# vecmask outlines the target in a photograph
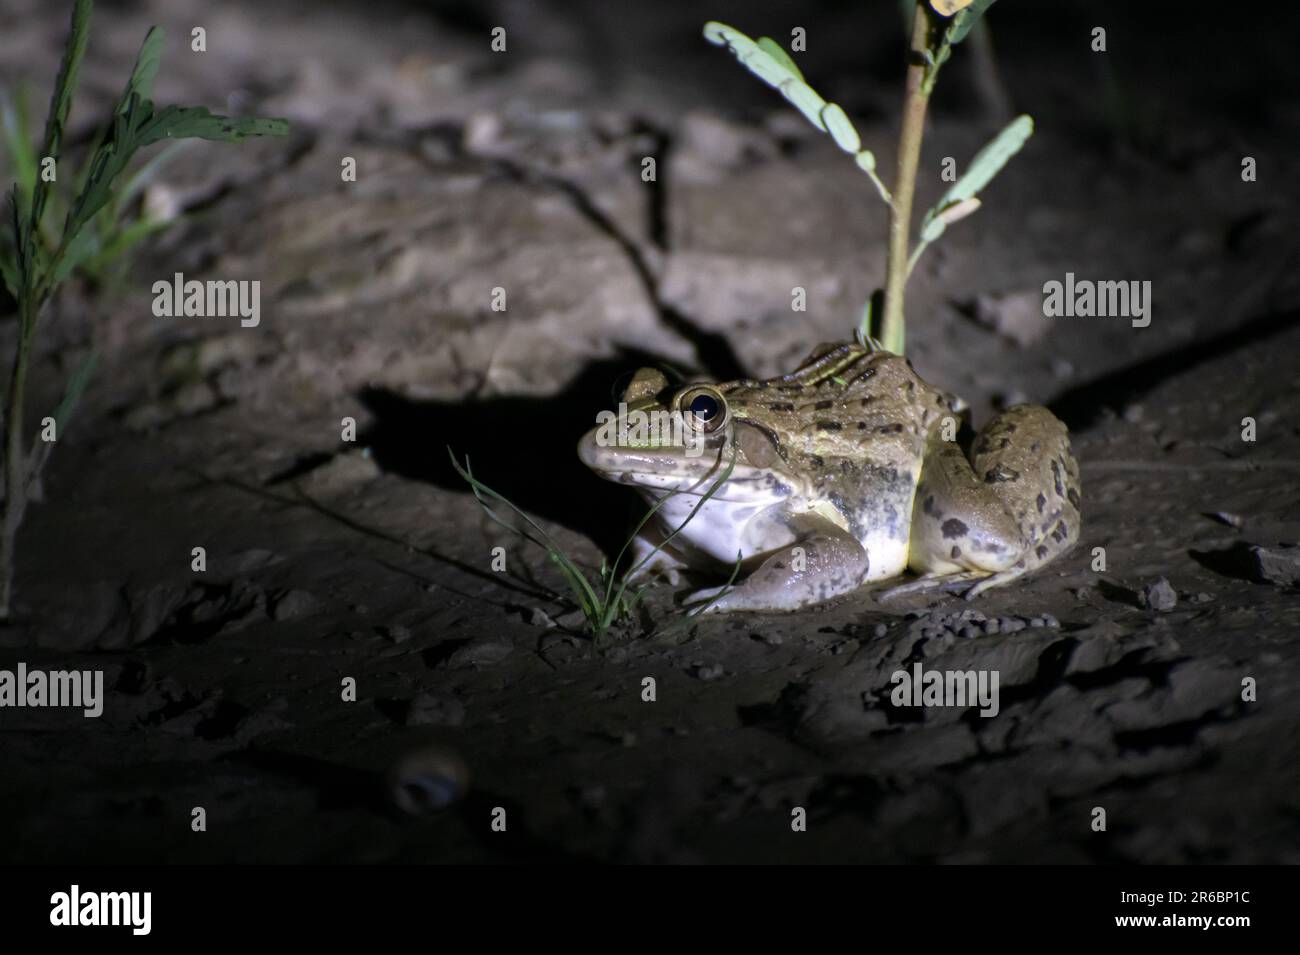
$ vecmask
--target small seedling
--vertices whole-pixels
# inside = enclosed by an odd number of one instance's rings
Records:
[[[728,47],[745,67],[784,95],[817,129],[830,135],[840,149],[852,155],[858,168],[867,175],[889,211],[888,248],[885,286],[867,302],[858,330],[859,338],[901,355],[905,347],[904,296],[907,280],[921,254],[951,225],[979,209],[979,194],[1034,131],[1032,118],[1022,115],[1012,122],[975,156],[966,171],[925,215],[914,247],[911,240],[912,209],[928,102],[941,67],[950,58],[953,47],[964,41],[994,0],[908,0],[914,10],[896,175],[892,190],[879,178],[875,154],[863,147],[861,137],[842,107],[827,101],[810,87],[792,57],[769,36],[754,40],[730,26],[712,20],[703,27],[707,41]]]
[[[149,29],[126,87],[114,108],[111,121],[96,142],[59,226],[49,221],[54,184],[36,170],[17,167],[18,180],[9,193],[7,216],[11,242],[0,249],[0,273],[18,308],[17,341],[4,409],[4,500],[0,520],[0,620],[10,616],[16,537],[52,444],[45,441],[29,453],[23,430],[27,372],[34,333],[46,302],[71,274],[109,255],[109,261],[140,238],[145,226],[124,224],[119,217],[128,204],[131,185],[122,186],[124,174],[138,150],[165,140],[198,139],[237,141],[253,136],[286,134],[289,126],[285,120],[218,116],[201,107],[156,107],[151,98],[164,38],[161,28]],[[48,111],[39,163],[59,169],[66,125],[88,39],[93,0],[75,0],[69,34]],[[58,436],[92,375],[95,352],[71,378],[59,407],[52,414]],[[17,155],[33,155],[19,145]]]
[[[619,570],[635,538],[666,502],[680,492],[674,491],[661,498],[638,523],[612,563],[602,559],[596,581],[592,583],[588,575],[540,525],[510,501],[473,476],[468,456],[463,466],[448,447],[453,467],[470,486],[477,500],[492,520],[548,553],[549,558],[560,570],[578,608],[582,613],[587,633],[599,643],[613,625],[630,617],[643,594],[643,588],[633,586],[631,582],[639,571],[676,536],[680,533],[732,474],[736,459],[734,446],[730,461],[681,523],[668,534],[648,554],[621,575]],[[690,610],[685,616],[692,617],[703,613],[729,590],[739,572],[741,561],[739,554],[726,586],[707,602]],[[504,505],[520,519],[522,526],[504,518],[492,507],[494,501]]]
[[[144,240],[176,223],[177,219],[156,216],[141,198],[160,171],[181,149],[182,143],[170,143],[125,176],[107,204],[92,217],[68,274],[84,280],[97,291],[116,291],[124,281],[133,253]],[[22,204],[29,209],[42,159],[31,133],[27,91],[22,85],[13,91],[0,90],[0,142]],[[37,238],[47,256],[56,252],[62,227],[73,199],[83,190],[91,166],[83,163],[74,175],[60,176],[52,186]],[[8,227],[0,229],[0,273],[11,296],[17,285],[17,250],[13,233]],[[86,152],[93,154],[108,130],[101,130]]]

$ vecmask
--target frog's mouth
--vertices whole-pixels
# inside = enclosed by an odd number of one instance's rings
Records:
[[[615,449],[599,446],[593,431],[579,442],[578,455],[584,464],[604,479],[617,483],[631,485],[656,499],[672,492],[699,497],[709,493],[726,472],[730,458],[720,446],[697,456],[690,456],[675,448],[640,448],[621,446]],[[784,499],[793,493],[793,484],[787,477],[769,468],[756,468],[738,460],[725,480],[711,495],[711,500],[745,503]]]

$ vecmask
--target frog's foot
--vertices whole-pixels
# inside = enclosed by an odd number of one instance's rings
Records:
[[[883,601],[892,600],[901,597],[939,592],[961,592],[965,589],[968,599],[973,588],[969,586],[972,582],[982,580],[988,577],[987,573],[979,571],[965,571],[953,573],[938,573],[928,574],[908,583],[892,587],[880,593],[877,599]]]
[[[791,521],[800,534],[796,542],[769,555],[746,579],[732,585],[697,591],[687,598],[684,605],[698,612],[714,613],[738,611],[790,611],[807,607],[855,590],[864,582],[869,566],[868,554],[857,540],[838,526],[815,514],[802,514]]]
[[[665,581],[671,587],[679,586],[682,580],[681,571],[688,569],[688,563],[669,545],[658,544],[658,539],[646,536],[644,531],[633,539],[630,547],[631,557],[624,580],[631,584],[645,584],[657,579]]]
[[[1031,572],[1070,548],[1077,539],[1078,516],[1076,511],[1072,518],[1058,520],[1047,535],[1035,541],[1034,548],[1009,568],[985,577],[964,593],[965,599],[970,600],[991,589],[1005,585]],[[1070,530],[1072,520],[1074,531]]]

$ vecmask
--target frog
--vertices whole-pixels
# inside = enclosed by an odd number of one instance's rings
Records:
[[[960,399],[923,381],[909,360],[868,341],[820,344],[794,371],[774,378],[671,384],[663,371],[649,367],[634,372],[622,395],[626,416],[678,423],[680,428],[592,428],[578,441],[578,458],[599,477],[635,488],[652,508],[630,545],[629,578],[660,576],[677,586],[684,573],[712,570],[731,577],[727,584],[696,590],[685,598],[684,607],[708,613],[798,611],[883,582],[895,584],[878,595],[882,601],[936,590],[973,598],[1017,580],[1069,552],[1081,532],[1081,484],[1066,425],[1042,405],[1018,404],[1001,410],[962,447],[957,426],[970,409]]]

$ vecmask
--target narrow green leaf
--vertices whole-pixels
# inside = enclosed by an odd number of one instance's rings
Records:
[[[77,82],[77,74],[87,46],[89,34],[89,23],[93,6],[92,0],[75,0],[70,25],[70,31],[53,91],[44,134],[44,155],[57,155]]]
[[[802,82],[805,78],[800,69],[790,55],[772,38],[764,36],[759,38],[756,45],[784,67],[789,72]]]
[[[207,108],[168,106],[140,126],[135,142],[136,147],[143,147],[164,139],[176,139],[197,138],[216,141],[237,142],[254,136],[283,136],[289,132],[288,120],[273,118],[249,117],[230,117],[212,114]]]
[[[118,105],[119,112],[125,109],[133,94],[138,96],[142,102],[151,101],[154,82],[159,68],[161,53],[165,38],[165,32],[162,28],[155,26],[150,28],[138,54],[133,72],[126,85]]]
[[[738,551],[736,560],[733,565],[732,571],[725,585],[715,594],[702,604],[689,611],[685,616],[689,618],[700,616],[730,592],[733,588],[734,582],[743,563],[743,553]]]
[[[120,259],[146,238],[173,225],[174,221],[157,221],[145,218],[139,218],[124,226],[114,228],[107,243],[89,256],[87,260],[87,268],[93,275],[104,271],[114,262]]]
[[[826,131],[820,115],[827,102],[806,84],[797,68],[793,70],[739,30],[716,21],[709,21],[704,28],[704,36],[710,43],[727,47],[745,67],[769,85],[777,89],[819,130]]]
[[[0,277],[11,296],[16,300],[18,296],[20,287],[17,262],[9,249],[0,250]]]
[[[65,127],[77,83],[77,74],[87,46],[92,5],[91,0],[76,0],[71,17],[70,32],[52,95],[44,133],[41,158],[54,157],[57,161],[60,156]],[[34,184],[28,223],[20,241],[29,247],[38,234],[51,184],[41,180],[38,175]],[[35,282],[36,277],[29,273],[24,277],[29,286]],[[27,258],[30,265],[31,257],[29,253]]]
[[[806,84],[791,78],[778,87],[787,100],[799,110],[812,125],[822,132],[827,131],[820,114],[826,105],[826,101]]]
[[[19,188],[19,195],[24,204],[20,214],[26,214],[25,203],[30,201],[38,173],[38,159],[28,131],[24,96],[20,90],[12,99],[6,94],[0,102],[0,120],[3,124],[6,153],[13,167],[15,181]]]
[[[121,209],[128,208],[133,199],[142,192],[154,179],[159,171],[168,163],[174,159],[183,148],[182,143],[178,141],[169,144],[128,176],[116,194],[116,206]]]
[[[96,231],[89,223],[81,227],[74,236],[66,242],[63,254],[55,265],[51,280],[55,286],[64,280],[75,271],[100,253],[100,242]]]
[[[8,197],[8,219],[14,244],[13,257],[13,269],[21,291],[28,289],[31,284],[31,244],[25,241],[25,220],[20,211],[20,199],[17,185],[11,188]],[[21,301],[19,294],[15,292],[15,298]]]
[[[949,25],[947,32],[948,43],[955,45],[962,42],[984,14],[996,0],[975,0],[969,6],[958,12]]]
[[[944,208],[974,197],[981,192],[1011,158],[1021,149],[1033,132],[1034,124],[1031,116],[1021,115],[1002,130],[995,138],[976,154],[965,174],[950,187],[936,207],[927,214],[927,218],[931,218]]]
[[[62,436],[64,425],[69,421],[92,377],[98,360],[98,350],[92,347],[86,357],[68,381],[63,398],[52,414],[56,428],[56,434]]]
[[[851,154],[857,154],[861,146],[860,136],[845,112],[838,104],[828,103],[821,111],[820,118],[827,131],[833,138],[839,148]]]

